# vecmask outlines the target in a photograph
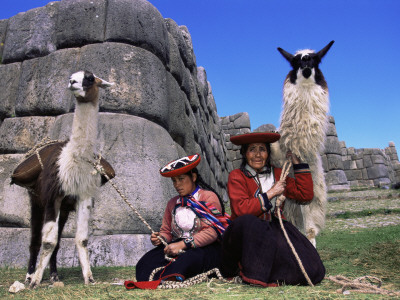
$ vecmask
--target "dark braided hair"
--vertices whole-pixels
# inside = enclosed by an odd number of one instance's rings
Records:
[[[247,177],[249,173],[245,168],[245,167],[247,163],[246,157],[246,153],[248,149],[250,144],[244,144],[241,146],[240,153],[242,156],[242,160],[241,164],[239,168]],[[270,143],[265,143],[268,155],[266,162],[266,166],[268,170],[272,169],[271,168],[271,162],[270,164],[271,156],[271,150]],[[269,173],[271,171],[266,171]]]
[[[200,175],[197,169],[198,168],[195,168],[193,169],[187,173],[186,174],[190,176],[191,178],[193,173],[197,175],[197,178],[195,184],[200,186],[202,189],[211,191],[216,194],[219,200],[221,207],[222,210],[221,213],[223,216],[225,213],[225,207],[222,199],[218,193],[208,184],[206,183]]]

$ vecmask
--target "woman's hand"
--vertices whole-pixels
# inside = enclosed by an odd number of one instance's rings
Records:
[[[179,241],[179,242],[169,244],[169,245],[164,248],[164,253],[170,256],[177,256],[181,250],[187,249],[186,248],[186,246],[184,242],[183,241]]]
[[[284,180],[279,180],[272,186],[270,190],[267,191],[268,200],[269,199],[271,199],[282,194],[285,190],[286,186],[286,181]]]
[[[300,163],[300,159],[293,153],[289,150],[288,152],[287,150],[286,157],[287,159],[291,159],[293,165],[294,164],[298,164]]]
[[[152,233],[150,237],[151,243],[155,246],[157,246],[161,244],[161,242],[159,238],[158,239],[159,233],[160,232],[156,232]]]

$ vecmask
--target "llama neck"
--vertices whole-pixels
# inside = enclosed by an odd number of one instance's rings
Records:
[[[92,103],[77,103],[76,105],[72,127],[72,132],[70,138],[70,149],[76,153],[82,154],[86,154],[91,156],[95,150],[95,143],[97,136],[98,114],[99,109],[97,104],[95,107]]]

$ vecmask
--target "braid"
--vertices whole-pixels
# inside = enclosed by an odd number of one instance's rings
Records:
[[[211,191],[216,194],[219,200],[221,207],[221,214],[224,215],[225,213],[225,207],[222,199],[218,193],[208,184],[205,182],[198,172],[197,168],[195,168],[191,170],[190,173],[191,174],[195,173],[197,176],[196,184],[203,188],[203,189]]]

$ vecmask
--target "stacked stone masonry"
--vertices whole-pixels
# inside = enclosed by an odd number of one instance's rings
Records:
[[[400,165],[396,149],[393,142],[389,142],[389,147],[383,149],[364,149],[346,148],[345,142],[339,141],[336,130],[335,121],[333,117],[329,115],[329,122],[324,150],[321,155],[328,191],[348,190],[352,187],[389,187],[393,184],[400,182]],[[233,145],[230,141],[230,136],[245,133],[251,132],[249,115],[246,113],[241,113],[230,116],[221,118],[222,127],[226,136],[225,137],[229,170],[239,167],[241,160],[240,147]],[[271,124],[264,124],[253,131],[269,131],[276,130],[275,126]],[[235,120],[242,120],[239,122],[235,122]]]

